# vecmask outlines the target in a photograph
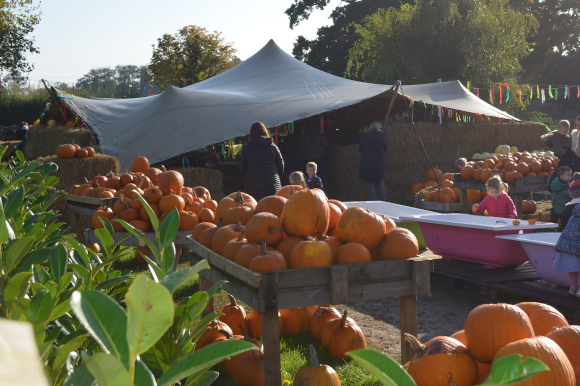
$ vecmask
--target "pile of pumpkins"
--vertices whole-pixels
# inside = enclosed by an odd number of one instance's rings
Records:
[[[525,152],[523,153],[516,152],[510,155],[497,155],[482,161],[477,161],[472,165],[468,165],[461,170],[461,178],[465,180],[473,180],[485,182],[494,175],[498,175],[504,181],[510,183],[514,183],[516,178],[552,175],[560,160],[549,156],[542,156]]]
[[[223,314],[208,324],[208,328],[199,338],[196,343],[196,350],[216,342],[231,339],[241,339],[251,342],[256,346],[256,350],[236,355],[228,359],[220,365],[225,365],[226,372],[233,377],[236,386],[258,386],[265,385],[263,362],[264,348],[258,339],[262,334],[262,314],[253,309],[247,317],[244,308],[237,304],[233,296],[229,295],[230,303],[222,306],[219,312]],[[292,336],[310,332],[313,338],[320,340],[322,347],[328,348],[332,357],[340,359],[349,359],[346,353],[353,350],[367,348],[366,340],[362,331],[353,319],[347,316],[347,310],[341,315],[339,311],[329,305],[316,306],[310,306],[279,310],[280,336]],[[338,376],[332,367],[318,364],[315,349],[311,347],[310,352],[311,366],[299,370],[294,379],[294,384],[302,384],[298,382],[307,372],[319,372],[332,379],[337,383],[321,383],[326,384],[341,385]]]
[[[56,156],[61,159],[80,158],[94,157],[95,153],[94,148],[90,147],[86,147],[82,148],[78,145],[73,143],[74,144],[62,144],[57,147],[56,152]]]
[[[456,332],[450,336],[437,336],[423,345],[413,336],[405,336],[417,355],[403,366],[419,386],[470,386],[482,384],[489,374],[491,366],[496,359],[509,355],[517,354],[538,359],[547,365],[550,369],[524,381],[520,385],[565,386],[580,385],[580,326],[570,326],[563,315],[553,307],[542,303],[526,302],[514,305],[504,304],[483,304],[472,310],[467,318],[464,329]]]
[[[230,194],[218,203],[215,218],[220,220],[201,222],[192,229],[192,238],[216,253],[244,267],[256,272],[328,266],[335,264],[349,264],[384,260],[405,259],[417,256],[419,250],[417,238],[409,230],[397,227],[394,221],[388,217],[379,215],[360,207],[348,207],[338,200],[329,200],[320,189],[305,189],[296,185],[290,185],[283,188],[274,195],[266,197],[257,202],[248,194],[240,192]]]

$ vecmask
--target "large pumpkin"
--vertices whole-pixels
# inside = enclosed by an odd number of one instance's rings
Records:
[[[282,320],[284,334],[291,336],[310,331],[310,321],[316,311],[315,306],[308,306],[304,307],[301,307],[285,309],[280,310],[280,316]]]
[[[530,319],[534,332],[535,336],[545,336],[551,332],[556,327],[564,327],[569,325],[565,317],[555,308],[546,304],[534,302],[525,302],[516,304],[516,305],[524,311]]]
[[[345,359],[349,358],[346,353],[354,350],[367,348],[365,337],[361,329],[355,324],[346,323],[347,311],[345,310],[340,323],[332,331],[329,338],[329,347],[330,355],[335,358]]]
[[[315,313],[310,322],[310,331],[312,335],[315,339],[320,339],[322,335],[322,331],[326,323],[330,320],[342,317],[339,311],[332,307],[324,307],[322,306],[317,308]]]
[[[575,326],[567,326],[555,329],[553,331],[546,335],[546,337],[553,340],[564,352],[571,363],[575,373],[576,385],[580,385],[580,326],[573,325]]]
[[[536,375],[522,382],[518,383],[518,386],[575,386],[576,382],[574,370],[564,351],[552,340],[546,337],[541,336],[518,340],[505,346],[496,353],[494,360],[508,355],[517,354],[523,355],[524,359],[528,357],[536,358],[548,366],[550,370]]]
[[[387,260],[406,259],[416,257],[419,252],[419,247],[417,237],[408,229],[396,227],[388,230],[384,237],[384,241],[379,245],[379,260]]]
[[[219,312],[225,315],[219,315],[217,319],[222,322],[227,324],[231,329],[234,335],[243,335],[242,327],[240,329],[240,324],[247,332],[248,326],[246,318],[246,313],[244,309],[241,305],[238,305],[234,297],[228,294],[230,300],[230,304],[226,304],[222,306]]]
[[[288,265],[290,269],[309,268],[324,266],[328,266],[332,264],[332,252],[329,245],[323,241],[317,240],[312,237],[307,237],[306,240],[297,243],[293,248],[290,254],[290,258],[288,261]]]
[[[260,243],[263,239],[267,245],[275,246],[283,239],[283,233],[280,222],[277,216],[271,213],[263,212],[254,215],[246,224],[245,232],[245,236],[250,243]]]
[[[470,354],[467,348],[460,342],[453,338],[443,336],[439,336],[432,339],[425,345],[421,344],[416,337],[405,333],[405,337],[416,354],[409,363],[408,372],[411,376],[418,386],[448,386],[451,384],[458,386],[472,386],[476,380],[478,371],[476,361]]]
[[[341,384],[338,375],[334,369],[327,365],[320,365],[316,353],[315,347],[311,344],[309,345],[310,359],[310,365],[302,368],[297,372],[294,378],[293,383],[294,386],[340,386]]]
[[[322,333],[320,338],[322,347],[329,347],[330,336],[335,327],[342,323],[342,316],[334,319],[327,321],[322,330]],[[356,322],[351,318],[347,316],[345,323],[350,324],[356,325]]]
[[[56,152],[57,157],[66,159],[70,158],[74,158],[76,154],[76,149],[73,145],[69,144],[62,144],[57,147]]]
[[[168,195],[171,189],[177,195],[181,194],[182,189],[184,184],[183,176],[179,172],[172,170],[167,171],[163,165],[162,168],[163,173],[158,175],[158,185],[160,189],[164,195]]]
[[[340,218],[333,233],[334,236],[338,237],[341,241],[349,243],[352,242],[357,242],[372,250],[380,244],[383,238],[385,230],[384,220],[378,215],[366,209],[356,206],[347,209]]]
[[[372,260],[370,251],[363,245],[359,243],[353,242],[339,247],[337,251],[336,264],[349,264],[371,262]]]
[[[272,195],[274,196],[267,196],[260,200],[256,206],[255,210],[255,214],[266,212],[271,213],[279,217],[281,216],[284,205],[286,203],[287,199],[281,196]]]
[[[140,156],[135,158],[131,166],[131,172],[145,173],[150,169],[150,165],[148,160],[145,156]]]
[[[319,238],[327,232],[329,224],[329,211],[328,204],[325,197],[321,193],[311,190],[304,190],[293,193],[285,204],[282,212],[281,219],[282,227],[287,235],[292,236],[301,236],[303,237],[312,236]]]
[[[523,310],[518,307],[507,304],[483,304],[473,309],[468,316],[465,325],[465,334],[467,341],[467,347],[474,358],[478,361],[484,363],[491,363],[496,353],[503,347],[512,342],[522,339],[534,337],[534,333],[530,320]]]
[[[462,343],[463,345],[467,347],[467,341],[465,337],[465,333],[464,330],[459,330],[450,336],[450,337],[455,339]],[[487,364],[476,361],[478,370],[478,376],[482,374],[488,374],[491,368],[491,364]]]
[[[240,358],[235,365],[232,377],[234,381],[234,386],[265,386],[264,359],[264,355],[260,355],[254,350],[251,355]]]

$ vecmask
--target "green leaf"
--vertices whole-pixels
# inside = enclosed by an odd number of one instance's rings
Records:
[[[86,333],[71,340],[62,346],[58,348],[57,354],[52,363],[51,368],[51,373],[57,375],[65,364],[68,356],[72,351],[76,351],[82,344],[87,337]]]
[[[24,186],[19,186],[18,188],[11,192],[7,194],[8,202],[5,208],[5,218],[12,218],[16,213],[21,208],[24,195]]]
[[[177,287],[184,283],[196,274],[202,270],[211,268],[206,260],[202,260],[192,267],[191,267],[177,271],[169,275],[162,279],[159,283],[166,287],[170,293],[173,293]]]
[[[12,307],[12,302],[17,298],[24,296],[28,290],[32,276],[32,273],[28,272],[22,272],[12,277],[8,282],[5,288],[3,295],[6,308],[10,310]]]
[[[101,228],[94,231],[101,244],[106,255],[110,256],[114,242],[112,237],[108,230],[104,228]]]
[[[43,285],[49,281],[50,281],[50,277],[47,271],[40,265],[35,264],[33,267],[34,282],[38,283]]]
[[[122,275],[124,276],[113,277],[115,278],[108,279],[100,283],[95,289],[100,290],[100,289],[104,289],[115,286],[117,284],[124,281],[131,281],[135,278],[134,277],[129,275]]]
[[[208,323],[215,318],[220,315],[224,315],[222,313],[214,312],[211,313],[203,317],[196,326],[191,333],[191,335],[195,338],[202,333],[202,330],[206,328]]]
[[[135,370],[135,376],[134,381],[135,385],[142,386],[156,386],[155,378],[153,374],[144,362],[140,360],[137,360]]]
[[[134,227],[123,220],[119,219],[118,219],[114,221],[116,221],[122,225],[126,230],[138,239],[142,241],[154,254],[158,253],[158,249],[155,244],[140,231],[135,228]]]
[[[500,358],[494,361],[488,377],[482,385],[516,385],[542,372],[551,370],[544,363],[537,359],[532,357],[528,357],[524,360],[522,360],[523,356],[519,354],[515,354]]]
[[[221,280],[213,285],[210,289],[205,292],[207,292],[209,297],[213,296],[215,293],[221,289],[222,285],[228,282],[227,280]],[[198,264],[201,263],[200,261]]]
[[[138,198],[141,202],[149,216],[152,225],[154,230],[157,231],[159,227],[159,221],[156,214],[155,214],[151,208],[149,203],[137,192],[135,190],[132,192],[135,192]]]
[[[176,248],[174,243],[171,243],[167,248],[163,249],[163,267],[165,274],[170,274],[175,267],[177,266],[176,255]]]
[[[11,227],[6,220],[4,208],[1,199],[0,202],[0,245],[5,243],[15,238],[14,233]],[[0,255],[0,266],[2,262]]]
[[[48,317],[48,321],[53,321],[61,317],[71,309],[71,305],[69,301],[67,300],[63,300],[63,301],[54,306],[51,311]]]
[[[362,367],[366,369],[385,385],[390,386],[416,386],[416,384],[407,372],[403,368],[402,366],[389,357],[377,351],[369,349],[360,349],[346,353]]]
[[[126,295],[125,300],[127,307],[128,316],[127,325],[127,337],[130,353],[130,360],[138,355],[143,353],[156,343],[172,324],[174,310],[172,297],[168,290],[160,284],[150,281],[148,277],[144,275],[140,275],[134,281]]]
[[[33,264],[41,264],[50,258],[51,254],[51,249],[47,248],[43,248],[33,251],[28,257],[25,261],[20,267],[17,272],[21,272],[30,270]]]
[[[181,379],[186,378],[195,373],[202,372],[210,368],[225,359],[243,352],[252,350],[256,347],[251,343],[240,340],[229,340],[215,343],[204,347],[190,354],[168,369],[158,381],[158,386],[168,386],[172,385]]]
[[[209,297],[207,293],[202,291],[199,291],[192,295],[187,304],[187,311],[189,319],[192,322],[197,320],[207,305],[208,301],[209,301]]]
[[[214,371],[207,371],[200,376],[195,379],[190,379],[188,378],[183,385],[184,386],[208,386],[212,384],[219,376],[219,373]],[[193,378],[195,377],[190,377]]]
[[[85,286],[88,290],[92,288],[92,282],[89,270],[88,270],[84,267],[82,265],[71,263],[69,266],[78,278],[82,278],[84,281]]]
[[[75,239],[69,236],[64,235],[64,237],[77,253],[82,260],[82,261],[84,268],[90,268],[90,262],[88,253],[86,247],[82,245]]]
[[[164,249],[169,248],[171,244],[176,238],[179,227],[179,213],[175,207],[165,218],[159,228],[159,232],[160,248]]]
[[[56,163],[50,162],[45,164],[44,164],[41,170],[41,171],[44,176],[48,176],[48,175],[57,171],[58,170],[58,166]]]
[[[101,352],[95,354],[86,361],[86,364],[89,370],[101,386],[129,386],[133,385],[130,374],[127,369],[119,359],[113,356]]]
[[[117,302],[100,291],[92,290],[86,290],[82,292],[75,291],[71,298],[70,304],[73,311],[77,317],[95,340],[97,340],[103,349],[109,353],[120,359],[123,363],[128,364],[128,354],[129,352],[126,333],[127,329],[127,315]]]
[[[90,372],[85,363],[83,365],[77,368],[65,381],[63,385],[66,386],[93,386],[95,380],[93,376]]]
[[[51,250],[50,265],[51,271],[56,282],[58,283],[66,271],[67,270],[68,258],[67,252],[63,244],[58,244]]]
[[[10,273],[19,263],[23,257],[27,254],[35,241],[35,237],[24,237],[12,243],[11,243],[5,253],[5,257],[6,273]]]
[[[53,297],[51,293],[47,290],[42,290],[32,297],[27,313],[27,317],[29,321],[45,321],[49,315],[51,310]]]

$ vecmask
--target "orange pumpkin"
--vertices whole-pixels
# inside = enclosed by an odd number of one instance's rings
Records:
[[[253,308],[248,316],[249,336],[255,338],[262,335],[262,314],[258,311]],[[280,316],[280,311],[278,311],[279,323],[279,327],[280,337],[284,336],[283,335],[283,324],[282,319]]]
[[[163,165],[162,167],[162,173],[158,175],[158,184],[159,188],[163,193],[165,195],[169,195],[171,190],[177,195],[181,194],[182,189],[184,184],[183,176],[179,172],[172,170],[167,171]]]
[[[235,299],[232,295],[228,294],[230,300],[230,304],[226,304],[221,307],[219,312],[225,315],[219,315],[217,319],[222,322],[228,325],[231,329],[234,335],[243,335],[243,332],[239,325],[247,331],[248,327],[246,317],[246,313],[244,309],[241,305],[238,305]]]
[[[74,158],[76,154],[76,150],[77,150],[73,145],[69,144],[62,144],[57,147],[56,152],[57,157],[60,158],[67,159]]]
[[[295,245],[304,240],[305,239],[297,236],[291,236],[286,238],[285,238],[277,245],[276,249],[283,254],[287,261],[290,259],[290,255],[292,250]]]
[[[456,196],[454,190],[451,188],[447,187],[440,190],[439,195],[440,202],[447,203],[452,203],[456,201]]]
[[[290,269],[308,268],[324,266],[328,266],[332,264],[332,252],[329,245],[323,241],[317,240],[313,237],[307,237],[305,241],[301,241],[294,246],[292,250],[288,261],[288,265]]]
[[[86,148],[82,148],[87,151],[88,157],[93,157],[95,156],[95,152],[94,148],[90,147],[84,147]]]
[[[287,199],[281,196],[272,195],[274,196],[269,196],[265,197],[259,201],[255,209],[255,215],[262,212],[266,212],[271,213],[280,218],[285,203],[286,203]]]
[[[274,194],[277,196],[279,196],[284,198],[289,199],[292,194],[299,191],[303,191],[304,189],[302,186],[298,185],[288,185],[283,187]]]
[[[232,375],[236,364],[241,358],[252,355],[252,352],[245,352],[238,354],[225,360],[225,368],[227,373]],[[252,351],[259,355],[263,355],[263,348],[262,343],[255,339],[250,338],[246,331],[243,327],[239,327],[242,329],[243,336],[239,337],[230,335],[231,339],[239,338],[239,340],[243,340],[247,342],[251,343],[255,345],[257,349]]]
[[[201,222],[214,222],[216,218],[214,212],[211,210],[207,208],[202,208],[197,214]]]
[[[455,339],[462,343],[463,345],[467,347],[467,341],[465,337],[465,333],[464,330],[459,330],[450,336],[450,337]],[[486,364],[476,361],[478,371],[477,372],[478,376],[482,374],[488,374],[491,368],[491,364]]]
[[[325,307],[321,306],[316,309],[316,311],[310,321],[310,331],[314,339],[320,339],[322,335],[322,331],[326,323],[330,320],[341,318],[341,315],[339,311],[332,307]]]
[[[335,228],[343,212],[342,211],[339,207],[334,204],[330,203],[328,204],[329,210],[329,225],[328,230],[331,230]]]
[[[279,251],[273,250],[267,250],[266,242],[263,239],[261,242],[261,253],[255,257],[251,260],[248,267],[251,271],[258,272],[265,272],[283,270],[287,270],[287,265],[285,257]]]
[[[330,337],[332,332],[337,326],[341,324],[342,320],[342,317],[336,317],[338,318],[328,320],[322,329],[322,333],[320,338],[322,347],[329,347]],[[345,324],[351,324],[356,325],[356,322],[351,318],[347,316]]]
[[[169,194],[160,199],[159,204],[160,210],[163,212],[168,212],[176,208],[179,212],[185,208],[185,202],[183,198],[179,195],[170,190]]]
[[[359,349],[366,349],[367,347],[364,335],[361,329],[355,324],[346,323],[347,311],[345,310],[340,322],[332,331],[329,338],[329,347],[330,355],[335,358],[345,359],[349,358],[346,354],[347,352]]]
[[[453,188],[454,186],[454,182],[452,181],[446,180],[442,180],[441,183],[441,188]]]
[[[516,304],[516,306],[522,309],[526,313],[530,320],[534,331],[535,336],[547,336],[555,327],[557,328],[564,327],[569,325],[565,317],[557,310],[553,307],[546,304],[534,302],[524,302]]]
[[[261,254],[261,246],[255,243],[246,243],[239,248],[234,258],[234,262],[246,268],[249,268],[249,265],[252,259]],[[272,251],[275,249],[271,247],[267,247],[267,250]]]
[[[216,224],[215,224],[208,222],[201,222],[195,226],[194,227],[192,231],[192,237],[194,240],[199,242],[199,239],[201,235],[205,230],[209,228],[216,227]]]
[[[115,216],[115,214],[110,208],[105,206],[101,206],[94,212],[91,218],[91,226],[95,229],[105,228],[104,227],[99,219],[101,217],[108,219],[110,221],[112,221]]]
[[[254,350],[251,355],[240,358],[235,365],[232,377],[234,381],[234,386],[265,386],[264,363],[264,355],[260,355]]]
[[[340,386],[340,381],[338,375],[334,369],[327,365],[320,365],[316,353],[315,345],[309,344],[310,360],[310,365],[302,368],[297,372],[292,383],[296,386],[316,385],[319,386]]]
[[[571,364],[575,373],[576,385],[580,385],[580,326],[573,325],[575,326],[567,326],[554,329],[553,331],[546,335],[546,337],[552,340],[563,350]]]
[[[88,151],[84,149],[78,149],[77,151],[76,149],[75,156],[78,158],[87,158],[88,156]]]
[[[221,222],[217,222],[219,223],[214,227],[209,227],[201,232],[200,236],[199,237],[199,243],[206,247],[206,248],[211,249],[213,241],[213,237],[214,237],[216,233],[222,226]],[[192,235],[195,230],[195,226],[193,231],[192,229]]]
[[[329,209],[327,201],[323,195],[313,190],[304,190],[293,193],[285,204],[281,216],[281,223],[285,233],[290,236],[313,236],[319,238],[327,232],[329,224]]]
[[[285,335],[293,336],[301,333],[310,332],[310,322],[316,311],[316,307],[312,306],[307,306],[305,307],[301,307],[285,309],[280,310],[280,315],[282,322]]]
[[[263,212],[254,215],[247,223],[245,230],[245,236],[250,243],[260,243],[261,239],[265,241],[267,245],[276,246],[282,240],[283,236],[282,228],[279,220],[277,216],[271,213]]]
[[[477,190],[469,189],[466,190],[467,196],[467,201],[470,202],[480,202],[481,200],[481,191]]]
[[[189,193],[193,193],[198,197],[200,197],[207,201],[210,200],[211,200],[211,195],[209,191],[209,190],[202,186],[198,186],[194,187],[192,192]]]
[[[144,193],[144,197],[146,201],[150,204],[158,204],[163,197],[163,194],[159,188],[155,186],[152,187],[147,189]]]
[[[423,188],[423,183],[416,181],[411,185],[411,192],[412,194],[416,194],[420,192]]]
[[[223,339],[225,336],[223,332],[227,332],[231,335],[233,335],[231,328],[225,323],[218,320],[212,320],[208,325],[209,328],[203,333],[197,341],[196,344],[195,351],[210,344],[215,342],[217,338],[218,339]]]
[[[476,170],[472,167],[474,166],[468,165],[461,170],[461,178],[465,180],[470,180],[474,178],[474,170]]]
[[[392,228],[385,234],[383,242],[379,245],[379,260],[387,260],[406,259],[417,256],[419,252],[419,247],[417,238],[412,232],[404,228]]]
[[[217,230],[212,240],[211,249],[218,254],[222,254],[226,244],[230,241],[238,238],[241,232],[244,231],[244,227],[241,223],[237,223],[224,226]]]
[[[437,182],[441,179],[442,173],[440,169],[436,168],[431,168],[433,169],[429,169],[426,173],[426,180],[429,181],[433,181]]]
[[[148,160],[146,157],[140,156],[135,158],[131,166],[131,172],[146,173],[149,168],[150,170],[150,165]]]
[[[337,263],[338,253],[338,249],[345,244],[341,240],[336,237],[332,236],[323,236],[322,241],[326,242],[328,244],[331,249],[332,255],[332,264],[339,264]]]
[[[362,244],[370,250],[379,245],[383,237],[385,229],[384,221],[381,217],[366,209],[359,207],[350,207],[341,216],[333,233],[333,235],[337,237],[344,242],[357,242]]]
[[[247,240],[243,237],[244,233],[243,231],[239,233],[238,238],[228,241],[225,245],[222,252],[222,256],[228,259],[228,260],[235,261],[235,257],[238,251],[243,245],[247,244]]]
[[[371,262],[372,260],[370,251],[363,245],[359,243],[353,242],[352,243],[348,243],[338,248],[336,262],[336,264],[349,264]]]
[[[531,200],[522,200],[522,210],[524,214],[532,214],[536,212],[537,210],[537,206],[535,201]]]

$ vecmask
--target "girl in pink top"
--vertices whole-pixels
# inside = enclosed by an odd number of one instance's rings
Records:
[[[508,188],[507,184],[503,183],[499,177],[500,176],[492,176],[486,183],[488,194],[480,204],[476,204],[471,207],[474,214],[481,215],[487,210],[487,215],[491,217],[513,218],[513,219],[517,218],[517,212],[514,203],[507,193]]]

